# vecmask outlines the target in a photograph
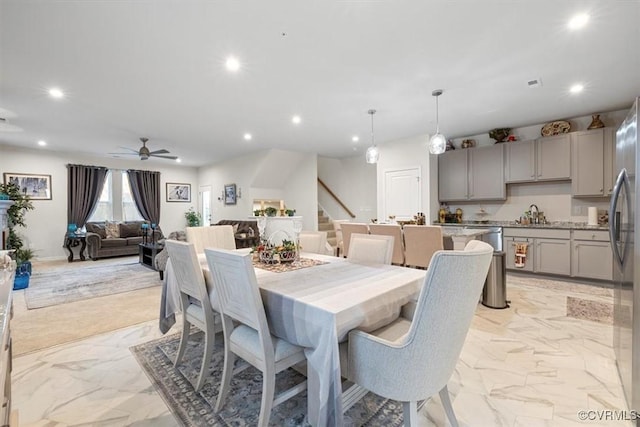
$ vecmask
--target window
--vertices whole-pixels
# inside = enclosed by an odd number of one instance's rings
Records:
[[[143,220],[136,206],[132,196],[128,176],[126,171],[113,171],[109,170],[107,174],[104,185],[99,200],[93,213],[87,221],[103,221],[107,220],[116,221],[126,221]]]

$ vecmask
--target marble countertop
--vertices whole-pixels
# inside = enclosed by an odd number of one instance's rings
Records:
[[[446,223],[442,224],[435,222],[432,224],[437,225],[457,227],[497,227],[497,226],[505,228],[534,228],[557,229],[595,230],[609,231],[608,225],[597,225],[595,226],[589,225],[585,222],[577,222],[559,221],[549,222],[545,224],[535,224],[523,225],[519,224],[514,221],[489,221],[480,223],[473,221],[464,221],[461,223]]]

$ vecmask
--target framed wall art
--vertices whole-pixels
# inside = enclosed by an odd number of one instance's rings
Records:
[[[32,200],[52,200],[51,183],[51,175],[30,174],[16,173],[4,173],[4,183],[7,184],[12,183],[17,185],[22,193],[27,196]]]
[[[167,202],[191,202],[191,185],[187,183],[166,183],[166,198]]]
[[[224,186],[224,204],[227,205],[235,205],[237,201],[236,184],[228,184]]]

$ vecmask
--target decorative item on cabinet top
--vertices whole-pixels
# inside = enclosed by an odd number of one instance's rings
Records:
[[[473,139],[464,139],[461,144],[461,148],[471,148],[476,146],[476,141]]]
[[[541,136],[545,137],[548,136],[552,136],[564,133],[568,133],[571,129],[571,124],[567,121],[556,121],[549,123],[545,124],[541,129]]]
[[[592,121],[590,125],[588,126],[587,130],[597,129],[605,127],[605,125],[600,118],[600,114],[595,114],[593,115],[592,116]]]
[[[451,151],[456,149],[454,145],[452,140],[450,138],[447,142],[446,147],[446,151]]]
[[[490,138],[495,139],[497,144],[498,143],[502,142],[508,137],[511,130],[510,128],[498,128],[491,130],[489,133]]]

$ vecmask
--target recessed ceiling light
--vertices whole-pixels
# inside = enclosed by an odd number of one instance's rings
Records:
[[[570,92],[576,94],[582,92],[582,91],[584,88],[585,87],[581,84],[576,84],[572,86],[571,85]]]
[[[59,99],[64,97],[64,94],[61,89],[57,88],[51,88],[48,93],[51,97]]]
[[[568,27],[573,30],[579,29],[585,26],[589,20],[589,15],[585,13],[581,14],[578,14],[571,18],[568,24]]]
[[[238,59],[232,56],[231,56],[227,58],[225,65],[227,69],[228,70],[234,72],[238,71],[240,68],[240,63]]]
[[[179,158],[177,158],[176,161],[177,163],[181,163],[183,161]]]
[[[249,133],[245,133],[243,136],[244,140],[247,140],[248,141],[252,140],[252,135]]]
[[[359,137],[357,135],[352,137],[352,142],[357,143],[359,141]]]
[[[292,122],[295,124],[300,124],[301,122],[301,117],[297,115],[294,115],[292,118]]]
[[[47,145],[47,142],[43,140],[40,140],[36,143],[40,146],[42,146],[42,147]]]

